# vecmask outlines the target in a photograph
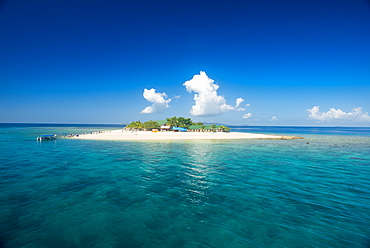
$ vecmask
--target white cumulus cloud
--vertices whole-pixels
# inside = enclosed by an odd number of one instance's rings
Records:
[[[201,71],[199,75],[194,75],[192,79],[187,81],[183,84],[186,88],[189,93],[195,92],[196,94],[194,96],[195,103],[190,111],[191,114],[195,116],[214,116],[222,114],[224,112],[231,110],[235,110],[240,111],[245,109],[243,108],[239,108],[239,106],[244,100],[241,98],[236,99],[236,107],[226,104],[226,100],[223,96],[219,96],[217,93],[219,86],[215,84],[213,80],[208,77],[204,71]]]
[[[320,112],[320,106],[315,106],[312,108],[307,110],[311,119],[323,121],[334,120],[345,120],[366,121],[370,121],[370,117],[368,113],[367,112],[363,113],[361,107],[353,108],[351,112],[346,113],[340,109],[331,108],[329,111],[325,112]]]
[[[243,115],[242,119],[243,117],[243,119],[247,119],[251,117],[253,115],[250,113],[246,113],[248,114]]]
[[[236,102],[235,108],[237,108],[242,104],[240,103],[244,102],[244,99],[240,98],[238,98],[237,97]],[[240,108],[241,110],[245,110],[246,109]]]
[[[153,88],[149,90],[148,89],[144,89],[143,96],[147,101],[152,102],[152,105],[147,107],[143,110],[140,112],[146,114],[151,113],[162,112],[166,109],[169,108],[169,104],[167,103],[171,102],[171,99],[164,99],[168,97],[167,96],[166,93],[156,93],[156,90]]]
[[[279,119],[275,116],[272,116],[271,121],[277,121]]]

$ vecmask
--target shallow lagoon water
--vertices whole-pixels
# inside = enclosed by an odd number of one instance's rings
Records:
[[[69,126],[9,126],[0,127],[1,155],[0,176],[1,180],[0,203],[0,220],[1,242],[4,247],[368,247],[370,243],[370,129],[357,131],[345,130],[340,132],[320,129],[313,131],[309,128],[288,128],[264,127],[264,133],[291,134],[303,136],[305,140],[234,140],[140,141],[132,142],[59,139],[47,142],[35,142],[36,135],[63,132],[81,132],[111,128],[113,127]],[[257,128],[245,127],[249,129],[236,131],[258,132]]]

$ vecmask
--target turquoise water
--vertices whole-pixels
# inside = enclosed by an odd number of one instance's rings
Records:
[[[370,240],[370,128],[364,128],[317,128],[313,128],[244,127],[234,128],[238,131],[290,134],[304,136],[304,140],[228,140],[126,142],[59,139],[47,142],[36,142],[36,136],[61,132],[77,133],[118,128],[113,126],[74,126],[1,125],[0,130],[0,186],[0,247],[77,247],[369,247]]]

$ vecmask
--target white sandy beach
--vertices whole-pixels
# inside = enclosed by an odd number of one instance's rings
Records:
[[[284,136],[269,135],[261,134],[245,133],[237,132],[160,132],[140,131],[136,131],[115,130],[99,133],[88,134],[80,135],[77,137],[72,137],[75,139],[105,140],[190,140],[213,139],[292,139],[300,137]]]

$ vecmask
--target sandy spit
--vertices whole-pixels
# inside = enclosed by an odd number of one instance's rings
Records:
[[[99,133],[88,134],[80,135],[77,137],[73,137],[73,139],[105,140],[188,140],[211,139],[301,139],[301,137],[287,136],[282,136],[259,134],[248,133],[234,132],[189,132],[160,132],[140,131],[136,131],[115,130]]]

